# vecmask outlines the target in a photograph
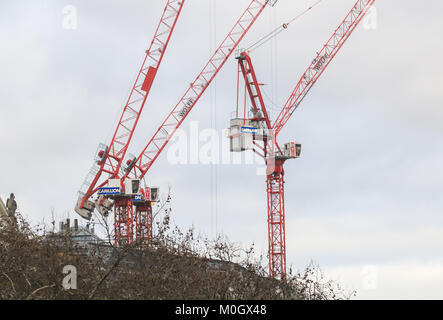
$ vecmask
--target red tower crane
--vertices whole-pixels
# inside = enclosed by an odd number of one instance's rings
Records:
[[[244,118],[231,119],[230,137],[231,141],[231,152],[237,152],[251,150],[258,154],[264,159],[267,166],[266,174],[267,190],[269,261],[269,275],[276,278],[284,278],[286,274],[285,206],[284,201],[284,165],[285,161],[299,157],[301,152],[301,145],[293,142],[285,144],[282,150],[278,144],[276,139],[278,135],[285,126],[292,115],[352,33],[376,0],[358,0],[342,22],[306,70],[279,114],[276,120],[272,123],[267,112],[255,71],[248,53],[243,51],[237,58],[251,104],[252,117],[248,117],[245,111]]]
[[[103,215],[107,215],[112,208],[112,201],[101,196],[95,204],[90,198],[102,187],[106,185],[109,179],[118,178],[121,172],[122,163],[145,105],[158,70],[160,66],[181,12],[186,0],[168,0],[152,41],[144,59],[141,67],[119,120],[118,124],[112,139],[109,145],[100,145],[93,166],[83,184],[79,193],[79,198],[75,210],[79,215],[86,219],[90,220],[95,207]],[[103,174],[107,175],[106,179],[103,179]]]
[[[97,192],[103,196],[99,201],[98,210],[110,210],[112,203],[109,199],[113,200],[115,220],[114,225],[115,240],[116,244],[122,244],[131,243],[134,239],[133,225],[135,219],[136,225],[135,239],[148,242],[152,234],[152,220],[151,195],[140,189],[140,183],[175,133],[184,121],[241,41],[264,10],[267,5],[274,6],[278,0],[252,0],[251,2],[199,74],[186,91],[184,95],[174,107],[137,158],[126,160],[126,167],[122,169],[122,162],[129,140],[119,154],[117,165],[111,166],[112,170],[105,171],[104,169],[97,173],[91,183],[87,182],[88,190],[79,200],[76,212],[90,214],[94,209],[94,204],[87,200]],[[98,179],[97,175],[106,172],[109,176],[96,187]],[[101,158],[110,152],[106,150],[98,154]],[[125,131],[124,136],[132,136],[133,131]],[[100,159],[98,163],[102,166],[105,159]],[[151,80],[146,80],[150,87]],[[119,171],[123,172],[119,178]],[[156,69],[152,74],[155,76]],[[126,125],[121,126],[126,129]]]

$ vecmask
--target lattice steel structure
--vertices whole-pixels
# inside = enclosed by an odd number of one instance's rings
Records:
[[[328,41],[316,56],[303,75],[280,112],[276,120],[272,123],[267,111],[253,65],[248,52],[243,52],[237,57],[239,64],[239,69],[242,73],[246,91],[255,114],[261,115],[247,119],[256,123],[263,123],[257,127],[266,127],[265,134],[254,134],[254,147],[253,151],[264,159],[267,166],[267,200],[268,218],[269,270],[270,276],[281,279],[286,277],[286,235],[285,231],[284,166],[285,161],[297,157],[289,156],[283,152],[276,140],[278,135],[285,126],[295,110],[300,104],[323,73],[376,0],[358,0]],[[245,111],[244,118],[248,118]],[[237,115],[239,114],[237,105]]]

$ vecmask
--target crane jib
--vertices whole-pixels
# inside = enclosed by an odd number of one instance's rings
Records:
[[[278,135],[294,112],[326,69],[364,17],[375,2],[375,0],[358,0],[325,45],[320,52],[318,52],[316,57],[312,62],[297,84],[291,95],[277,117],[272,126],[276,136]]]

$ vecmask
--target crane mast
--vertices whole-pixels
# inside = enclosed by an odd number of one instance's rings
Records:
[[[80,214],[83,218],[90,219],[93,211],[96,207],[102,215],[106,215],[112,207],[112,202],[108,199],[102,197],[96,204],[89,200],[100,188],[106,185],[109,179],[119,177],[123,161],[153,84],[181,12],[186,0],[168,0],[152,41],[144,59],[141,67],[119,120],[118,124],[109,146],[103,145],[100,146],[93,166],[81,188],[80,195],[76,208],[76,212]],[[107,174],[107,178],[103,181],[100,180],[103,174]]]
[[[294,142],[286,143],[283,149],[278,146],[276,138],[296,109],[322,74],[371,7],[376,0],[358,0],[351,10],[303,75],[273,125],[270,127],[270,119],[266,110],[255,71],[248,53],[243,52],[237,57],[252,107],[253,117],[248,119],[245,111],[243,119],[236,118],[231,120],[230,136],[232,152],[252,150],[263,158],[267,166],[266,175],[267,194],[268,228],[269,272],[271,277],[284,279],[286,275],[286,239],[285,234],[284,163],[288,160],[300,157],[301,151],[301,145]],[[242,124],[250,126],[253,130],[249,128],[247,132],[242,132]]]

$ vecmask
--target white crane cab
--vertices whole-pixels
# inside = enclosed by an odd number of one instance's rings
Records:
[[[98,193],[99,196],[113,197],[124,196],[132,196],[140,193],[140,179],[127,179],[122,183],[120,179],[110,179],[106,187],[99,188]]]
[[[230,152],[241,152],[254,149],[254,143],[255,137],[264,135],[264,129],[261,127],[259,122],[252,120],[239,118],[235,118],[230,120],[230,128],[227,130],[226,135],[230,140]]]

